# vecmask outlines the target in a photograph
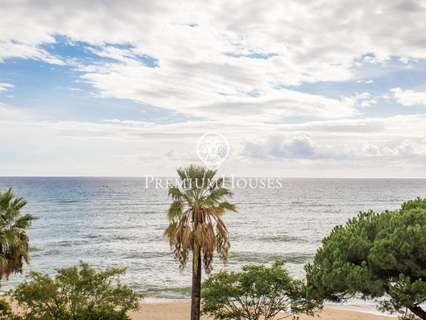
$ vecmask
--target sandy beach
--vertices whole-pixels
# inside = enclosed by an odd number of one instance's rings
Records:
[[[130,314],[132,320],[189,320],[189,301],[185,301],[183,302],[159,303],[142,303],[139,311]],[[329,320],[377,320],[396,319],[396,317],[383,316],[362,312],[346,310],[338,307],[327,306],[317,316],[313,317],[301,315],[300,320],[316,319]],[[212,318],[205,317],[201,318],[205,320],[209,320]]]

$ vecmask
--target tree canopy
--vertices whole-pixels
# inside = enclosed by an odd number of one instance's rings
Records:
[[[97,319],[114,320],[128,320],[127,311],[138,308],[138,301],[141,296],[127,286],[120,283],[119,278],[126,270],[119,268],[109,268],[99,272],[85,263],[79,263],[81,265],[60,269],[54,277],[45,274],[33,272],[28,280],[18,285],[12,292],[13,299],[24,313],[14,319],[20,320],[93,320]]]
[[[270,267],[259,265],[251,265],[243,267],[242,272],[221,272],[211,277],[203,283],[202,298],[203,296],[203,312],[212,316],[216,319],[225,320],[257,320],[262,319],[266,320],[275,319],[279,315],[280,319],[295,313],[307,313],[312,314],[314,310],[321,306],[316,301],[307,299],[307,293],[306,288],[303,282],[292,278],[280,262],[277,262]]]
[[[317,252],[313,262],[306,266],[307,277],[308,283],[318,297],[334,300],[347,299],[358,295],[364,298],[382,298],[379,304],[380,309],[392,312],[398,312],[404,317],[408,317],[414,314],[422,319],[426,319],[426,312],[422,306],[426,301],[426,199],[420,198],[403,203],[399,210],[377,213],[372,211],[362,212],[342,226],[336,226],[328,237],[323,239],[321,248]]]

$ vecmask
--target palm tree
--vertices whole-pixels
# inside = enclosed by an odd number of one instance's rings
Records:
[[[164,234],[169,238],[170,245],[182,269],[186,266],[190,250],[193,256],[191,311],[191,320],[200,320],[201,282],[202,263],[207,274],[211,272],[214,250],[218,253],[221,259],[226,263],[230,246],[228,230],[221,217],[225,211],[236,211],[235,205],[228,203],[225,199],[233,194],[224,186],[224,178],[215,178],[216,171],[192,165],[190,167],[177,170],[180,180],[180,185],[169,187],[169,194],[173,201],[168,211],[169,225]]]
[[[28,214],[22,215],[20,210],[26,205],[26,201],[22,198],[16,198],[11,188],[4,193],[0,193],[0,280],[7,277],[12,273],[21,272],[24,261],[27,263],[29,262],[29,239],[27,235],[26,230],[34,219],[32,215]]]

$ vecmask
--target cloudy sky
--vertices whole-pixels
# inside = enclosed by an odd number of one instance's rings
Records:
[[[228,138],[231,150],[221,169],[223,173],[248,176],[377,177],[426,177],[426,31],[426,2],[413,0],[243,1],[234,0],[220,1],[42,1],[0,0],[0,175],[69,175],[116,176],[172,175],[177,166],[197,162],[196,143],[205,132],[217,132]]]

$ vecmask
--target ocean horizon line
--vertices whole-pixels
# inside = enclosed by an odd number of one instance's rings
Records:
[[[227,175],[225,174],[221,176],[227,177],[231,177],[240,179],[251,178],[268,178],[291,179],[302,179],[327,180],[426,180],[426,176],[424,177],[394,177],[396,176],[388,177],[337,177],[333,176],[329,177],[299,176],[254,176],[232,175]],[[70,178],[70,179],[75,178],[113,179],[143,179],[149,177],[169,179],[177,178],[177,176],[144,175],[144,176],[136,175],[138,176],[123,176],[81,175],[16,175],[0,175],[0,179],[5,178]]]

